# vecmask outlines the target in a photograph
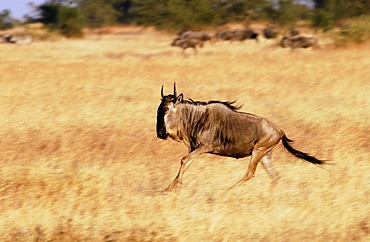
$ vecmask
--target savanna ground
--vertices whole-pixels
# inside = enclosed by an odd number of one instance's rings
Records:
[[[370,239],[370,105],[370,45],[354,46],[338,49],[324,47],[319,50],[304,49],[292,52],[275,46],[273,41],[206,44],[195,57],[190,49],[184,58],[180,49],[168,46],[174,36],[128,28],[101,37],[91,36],[84,40],[65,40],[36,42],[28,46],[0,45],[0,81],[1,85],[0,106],[0,214],[0,241],[365,241]],[[184,144],[156,139],[155,125],[161,85],[165,84],[165,93],[171,93],[174,81],[185,97],[203,101],[212,100],[234,100],[243,105],[242,110],[269,118],[285,131],[289,138],[295,140],[294,147],[331,163],[322,169],[293,157],[280,144],[274,150],[273,158],[275,167],[280,173],[280,182],[272,188],[270,179],[260,165],[257,169],[256,177],[242,186],[230,191],[226,190],[243,176],[250,158],[237,159],[208,155],[199,156],[186,173],[181,191],[164,196],[159,193],[170,184],[178,170],[181,157],[188,153]]]

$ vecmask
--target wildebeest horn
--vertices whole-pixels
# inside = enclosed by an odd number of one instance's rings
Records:
[[[162,84],[161,91],[161,98],[165,97],[164,96],[163,92],[163,88],[164,86]]]
[[[174,96],[177,97],[176,88],[176,82],[174,82]]]

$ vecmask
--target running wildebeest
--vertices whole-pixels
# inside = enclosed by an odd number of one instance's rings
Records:
[[[234,35],[234,38],[232,39],[236,40],[243,41],[247,39],[255,39],[257,43],[258,41],[258,33],[257,33],[250,29],[244,30],[237,29],[233,31]]]
[[[223,30],[218,32],[215,35],[216,40],[233,40],[234,38],[234,32],[232,31]]]
[[[318,47],[318,42],[316,38],[312,37],[306,37],[298,35],[297,36],[289,37],[283,37],[283,38],[280,43],[281,47],[285,48],[287,47],[291,47],[292,51],[293,50],[297,48],[301,48]]]
[[[203,42],[207,41],[211,41],[212,39],[212,35],[203,31],[187,31],[179,34],[179,38],[184,39],[196,39]]]
[[[11,35],[7,34],[4,34],[0,35],[0,43],[10,43]]]
[[[33,37],[31,35],[27,34],[25,35],[4,35],[0,38],[2,39],[0,42],[6,43],[19,44],[17,45],[27,44],[31,44],[33,41]]]
[[[197,46],[202,47],[203,47],[203,42],[199,40],[195,39],[187,39],[175,38],[171,45],[173,46],[177,46],[182,48],[183,49],[182,53],[185,54],[185,50],[188,48],[193,48],[195,54],[197,54]]]
[[[299,30],[293,27],[292,28],[291,27],[289,31],[290,37],[296,36],[300,34]]]
[[[268,28],[263,29],[263,34],[266,39],[273,39],[277,38],[278,34],[278,32],[272,28],[270,27]]]
[[[166,194],[183,185],[183,174],[188,169],[194,158],[202,154],[207,153],[237,158],[241,158],[251,156],[247,172],[242,179],[230,188],[236,187],[254,177],[257,165],[261,162],[263,167],[273,180],[278,179],[278,174],[274,169],[270,160],[271,156],[272,150],[281,140],[285,148],[296,157],[318,165],[324,164],[325,162],[295,149],[289,143],[293,141],[289,140],[284,132],[268,119],[251,114],[238,111],[240,107],[234,106],[234,102],[211,101],[205,102],[193,101],[192,99],[184,100],[183,94],[177,95],[176,90],[176,86],[174,83],[174,94],[163,95],[163,85],[161,91],[161,95],[162,99],[157,111],[157,120],[156,127],[157,137],[161,139],[166,139],[169,137],[176,141],[183,142],[189,149],[189,154],[185,156],[181,159],[181,165],[178,173],[174,181],[161,193]]]

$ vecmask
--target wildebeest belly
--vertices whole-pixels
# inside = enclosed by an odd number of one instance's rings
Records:
[[[237,158],[241,158],[246,157],[251,155],[254,145],[255,144],[242,144],[244,145],[229,146],[225,146],[221,149],[216,149],[211,152],[213,154],[224,156],[232,157]]]

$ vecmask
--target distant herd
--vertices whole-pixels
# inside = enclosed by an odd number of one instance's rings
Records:
[[[229,42],[238,41],[253,40],[257,43],[259,42],[258,33],[251,29],[236,29],[232,31],[226,30],[221,30],[213,35],[204,31],[187,31],[178,33],[178,36],[173,41],[171,45],[182,48],[183,55],[187,48],[193,48],[195,55],[197,52],[197,48],[204,46],[204,42],[208,41],[212,43],[220,41],[231,41]],[[311,37],[307,37],[299,35],[299,31],[291,31],[291,32],[289,37],[285,36],[280,40],[280,46],[284,48],[289,47],[293,50],[299,48],[319,47],[317,38]],[[15,44],[19,45],[30,44],[34,41],[32,35],[26,34],[20,35],[2,34],[0,37],[0,43]],[[272,28],[267,28],[262,30],[262,35],[267,39],[276,39],[278,36],[278,32]]]
[[[255,40],[257,44],[259,41],[258,36],[260,35],[252,29],[244,29],[246,30],[237,29],[232,31],[226,30],[222,30],[218,32],[213,35],[209,33],[202,31],[190,31],[182,32],[178,33],[178,35],[173,41],[171,45],[176,46],[182,48],[183,55],[187,48],[193,48],[195,55],[197,52],[197,47],[203,47],[203,43],[206,41],[212,42],[223,41],[234,41]],[[297,48],[301,48],[318,47],[318,40],[313,37],[307,37],[300,35],[298,31],[292,30],[289,37],[285,36],[280,40],[280,46],[283,48],[290,47],[292,51]],[[272,28],[267,28],[262,31],[264,38],[269,39],[276,39],[278,36],[278,32]]]

